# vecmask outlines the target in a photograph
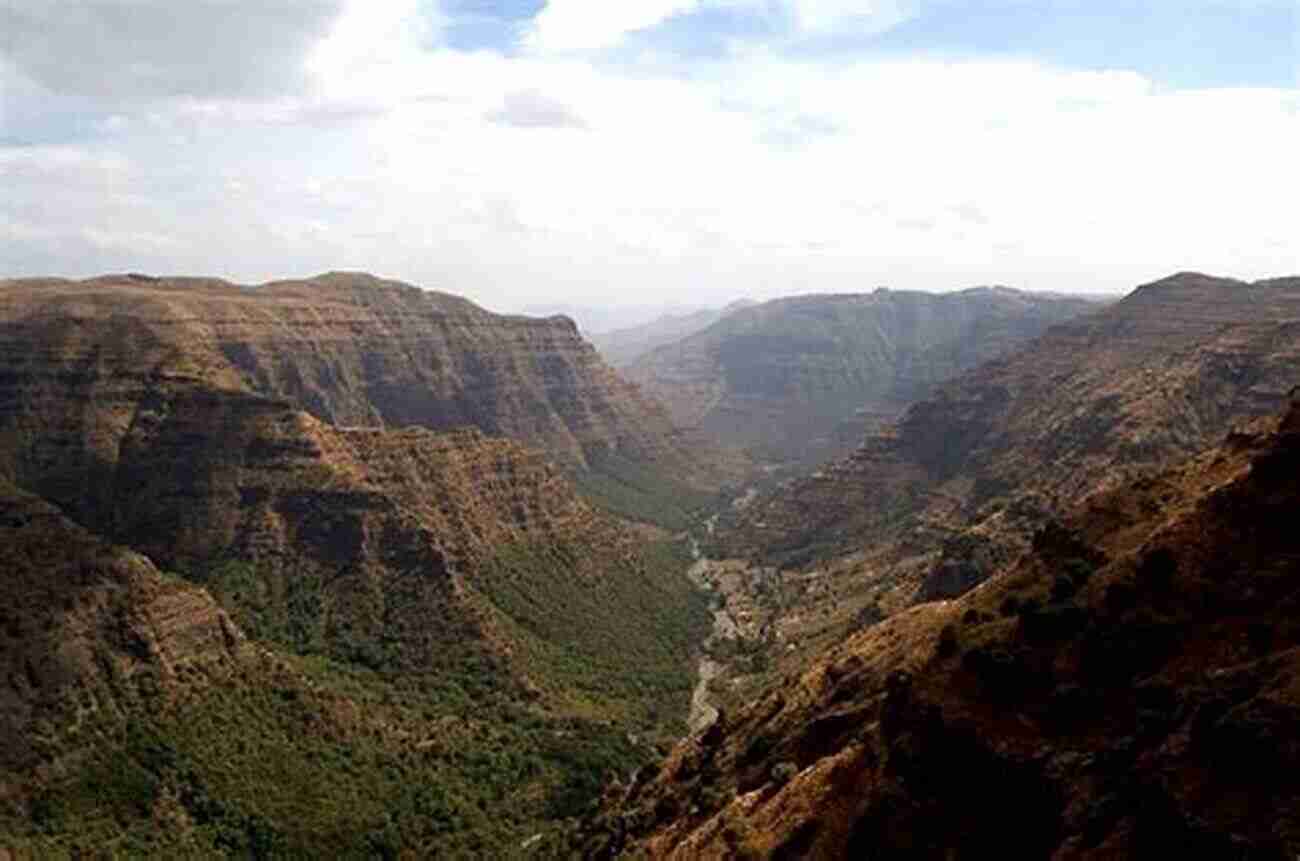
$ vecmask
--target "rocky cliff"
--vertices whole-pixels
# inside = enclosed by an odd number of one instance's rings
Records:
[[[627,369],[626,374],[667,405],[679,426],[696,428],[715,442],[751,449],[761,458],[812,464],[853,449],[864,432],[960,372],[1021,346],[1055,324],[1095,308],[1085,300],[996,288],[981,288],[945,294],[882,290],[867,294],[801,296],[776,300],[734,312],[703,331],[645,355]]]
[[[708,485],[711,472],[688,449],[661,408],[609,369],[566,317],[541,319],[494,315],[459,297],[357,274],[336,273],[302,281],[280,281],[249,288],[209,279],[107,277],[78,282],[54,280],[9,281],[0,285],[0,335],[5,391],[25,403],[67,399],[63,420],[69,432],[83,435],[95,457],[114,448],[132,419],[131,407],[159,380],[200,379],[208,385],[281,399],[339,427],[422,427],[441,431],[468,426],[525,442],[595,483],[619,483],[629,496],[657,500],[687,495],[687,483]],[[55,441],[30,439],[31,456],[49,458]],[[78,411],[76,400],[106,405]]]
[[[423,851],[498,854],[547,818],[567,815],[594,792],[607,768],[627,768],[682,725],[691,691],[693,649],[707,626],[707,610],[684,574],[684,553],[652,542],[584,499],[571,479],[609,451],[642,468],[675,454],[653,428],[653,407],[638,425],[597,381],[608,371],[563,321],[498,321],[458,300],[349,279],[240,289],[220,282],[126,280],[12,283],[0,289],[0,466],[5,635],[17,641],[0,666],[0,727],[20,740],[0,759],[0,841],[53,855],[130,838],[133,852],[346,855],[417,846]],[[535,441],[554,431],[575,447],[566,469],[529,445],[471,427],[435,430],[417,425],[423,413],[396,414],[384,398],[442,404],[414,379],[436,366],[451,411],[457,397],[482,396],[484,413],[524,422],[519,404],[531,404]],[[465,387],[470,379],[495,379],[487,390]],[[449,796],[414,797],[414,786]],[[492,759],[503,744],[510,762]]]
[[[1300,545],[1293,525],[1300,501],[1300,402],[1279,418],[1264,419],[1182,466],[1095,494],[1037,533],[1028,551],[962,599],[921,605],[863,630],[821,656],[810,668],[676,748],[659,771],[641,773],[610,793],[604,814],[587,825],[584,848],[593,857],[707,858],[910,857],[1121,858],[1181,852],[1206,857],[1290,858],[1300,851],[1300,751],[1294,729],[1300,719]],[[1158,286],[1135,300],[1166,306],[1178,288],[1241,290],[1261,300],[1260,287],[1184,282]]]

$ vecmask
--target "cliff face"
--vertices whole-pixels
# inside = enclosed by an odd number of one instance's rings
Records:
[[[423,429],[339,429],[277,400],[174,379],[152,379],[146,391],[98,392],[87,401],[30,398],[9,402],[28,427],[48,427],[0,467],[92,529],[214,590],[252,632],[297,651],[322,651],[342,659],[395,669],[427,671],[477,655],[508,668],[514,646],[500,625],[536,625],[526,612],[507,619],[480,591],[512,549],[531,547],[564,557],[548,562],[557,581],[569,579],[594,589],[606,577],[606,588],[632,587],[647,577],[636,537],[580,499],[572,483],[543,457],[512,441],[490,438],[473,429],[439,435]],[[689,613],[690,587],[681,576],[656,585],[665,602],[638,623],[653,627],[661,614]],[[130,388],[130,378],[101,365],[105,383]],[[564,612],[539,598],[533,612]]]
[[[968,372],[909,409],[895,426],[871,436],[856,452],[815,475],[757,500],[742,512],[726,542],[737,551],[802,562],[875,544],[875,568],[881,570],[966,532],[966,547],[990,545],[993,558],[1019,549],[1041,519],[1087,493],[1114,485],[1137,471],[1184,457],[1210,444],[1235,421],[1277,410],[1300,375],[1300,279],[1283,279],[1254,285],[1186,273],[1140,288],[1117,305],[1058,326],[1024,348]]]
[[[129,855],[176,857],[246,856],[353,857],[377,854],[507,855],[548,820],[570,815],[595,792],[607,770],[628,770],[647,755],[627,733],[654,734],[684,711],[691,681],[685,665],[696,634],[655,614],[693,607],[680,567],[656,566],[624,530],[589,511],[552,467],[475,433],[448,438],[421,431],[338,434],[306,415],[259,403],[238,409],[260,433],[225,424],[241,464],[210,473],[209,497],[173,483],[177,463],[161,458],[159,474],[136,501],[142,524],[179,506],[219,534],[203,540],[230,554],[192,582],[162,571],[145,555],[99,538],[31,494],[0,481],[0,541],[5,602],[0,617],[0,849],[17,857],[65,857],[109,845]],[[531,574],[542,581],[529,607],[510,600],[510,584]],[[575,517],[595,519],[580,531],[605,547],[561,539]],[[503,563],[493,555],[512,546],[544,555],[530,567],[517,553]],[[234,511],[212,501],[230,487],[248,500]],[[348,452],[365,457],[368,474],[352,473]],[[182,534],[179,548],[194,552],[200,538]],[[165,524],[137,533],[146,544]],[[534,540],[511,544],[514,529]],[[177,403],[176,415],[199,408]]]
[[[4,634],[17,642],[0,663],[0,730],[25,740],[0,762],[0,841],[66,855],[80,836],[102,846],[132,832],[139,852],[266,854],[272,836],[281,855],[356,855],[385,847],[496,854],[589,798],[606,768],[626,769],[681,722],[690,696],[692,650],[707,625],[707,612],[673,550],[656,546],[585,500],[571,479],[608,463],[680,464],[651,407],[634,418],[620,384],[565,322],[496,318],[452,297],[427,296],[412,288],[335,279],[245,289],[217,282],[126,279],[7,283],[0,290],[0,524],[10,532],[3,546]],[[464,425],[461,402],[497,434],[507,430],[571,453],[566,469],[525,443],[470,428],[430,430],[419,422]],[[486,769],[498,743],[519,756]],[[413,798],[411,785],[463,799]]]
[[[686,480],[707,484],[708,471],[695,461],[661,409],[607,366],[566,317],[539,319],[495,315],[461,298],[361,275],[334,274],[304,281],[276,282],[251,288],[211,280],[111,277],[72,282],[51,280],[6,282],[0,288],[0,333],[5,391],[21,401],[67,399],[63,421],[69,432],[83,435],[93,452],[111,452],[132,419],[131,409],[161,380],[200,380],[212,387],[241,390],[291,402],[325,422],[343,427],[418,426],[440,431],[468,426],[528,443],[583,475],[617,473],[619,464],[653,467],[669,488]],[[112,406],[113,414],[74,406],[91,400]]]
[[[0,652],[0,706],[0,799],[9,800],[20,791],[15,779],[39,767],[48,772],[68,767],[83,745],[96,743],[96,727],[113,723],[144,703],[143,689],[157,694],[175,687],[180,664],[231,665],[247,652],[245,637],[203,589],[162,575],[147,558],[90,534],[44,501],[0,480],[0,544],[3,548],[5,601],[0,616],[5,645]],[[80,745],[62,749],[57,741],[80,730]]]
[[[864,629],[823,655],[807,671],[676,748],[658,772],[641,774],[609,796],[603,815],[587,825],[585,850],[598,858],[621,851],[653,858],[761,858],[890,856],[1106,858],[1155,856],[1174,849],[1209,857],[1290,858],[1300,851],[1300,751],[1294,730],[1300,717],[1300,545],[1293,523],[1300,497],[1300,409],[1297,402],[1281,418],[1264,419],[1182,466],[1093,496],[1036,535],[1028,552],[962,599],[923,605]]]
[[[667,405],[679,426],[697,428],[716,442],[750,448],[765,458],[813,463],[853,449],[863,432],[962,371],[1021,346],[1052,325],[1096,308],[1088,301],[995,288],[982,288],[946,294],[880,290],[870,294],[802,296],[772,301],[732,313],[704,331],[648,353],[627,369],[628,375]]]

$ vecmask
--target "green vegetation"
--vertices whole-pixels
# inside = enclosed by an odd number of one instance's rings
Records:
[[[0,814],[0,834],[42,857],[102,849],[122,857],[227,854],[248,857],[395,857],[403,849],[449,857],[506,857],[517,854],[519,842],[554,825],[555,819],[581,813],[611,773],[624,774],[645,762],[648,753],[631,745],[622,731],[605,723],[550,717],[497,698],[458,708],[445,701],[441,679],[389,678],[317,658],[298,667],[311,678],[262,669],[200,689],[153,717],[138,715],[121,728],[113,745],[99,745],[74,775],[39,794],[26,817]]]
[[[606,451],[590,458],[591,470],[575,473],[573,477],[578,489],[595,504],[621,517],[636,521],[651,523],[673,531],[685,530],[696,522],[695,514],[716,502],[716,495],[701,491],[667,477],[652,464],[635,463],[615,453]]]
[[[276,583],[267,582],[247,561],[228,560],[216,566],[203,583],[218,600],[238,621],[244,631],[252,638],[279,644],[299,654],[322,653],[326,648],[324,633],[325,605],[321,579],[318,575],[304,574]]]
[[[682,542],[662,542],[645,546],[641,553],[612,560],[586,577],[554,575],[556,570],[574,569],[580,548],[535,543],[504,547],[473,581],[520,645],[514,658],[525,675],[585,713],[626,720],[644,731],[661,731],[669,721],[674,727],[686,713],[694,680],[691,664],[692,651],[707,636],[711,623],[707,596],[695,589],[683,575],[690,558]]]
[[[115,673],[88,702],[113,702],[88,721],[50,723],[44,757],[61,764],[24,804],[0,805],[2,842],[41,857],[105,851],[111,856],[398,857],[400,851],[443,857],[517,857],[524,841],[543,833],[538,850],[557,840],[566,820],[585,811],[613,775],[624,777],[656,757],[656,745],[682,732],[691,689],[694,649],[710,628],[706,600],[684,577],[688,554],[681,544],[644,545],[612,531],[628,543],[594,548],[574,541],[507,546],[468,579],[486,621],[488,642],[438,630],[438,653],[421,669],[413,665],[406,640],[374,640],[378,654],[364,659],[358,640],[331,623],[341,610],[316,576],[280,577],[230,559],[198,576],[260,645],[234,663],[180,664],[174,678],[163,678],[150,666]],[[385,585],[384,606],[412,608],[400,582]]]

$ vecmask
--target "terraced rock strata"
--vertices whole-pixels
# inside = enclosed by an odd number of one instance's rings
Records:
[[[1021,346],[1054,324],[1095,309],[1097,304],[1081,299],[996,288],[980,288],[944,294],[883,290],[867,294],[809,295],[781,299],[734,311],[703,331],[652,351],[627,368],[627,375],[668,406],[678,426],[695,429],[716,443],[748,449],[759,459],[812,465],[853,449],[866,429],[897,416],[905,406],[962,371]]]
[[[438,431],[469,427],[528,443],[602,489],[612,484],[621,492],[602,496],[633,516],[638,505],[652,511],[716,486],[716,471],[686,446],[662,409],[610,369],[566,317],[540,319],[492,314],[461,298],[359,274],[335,273],[312,279],[247,287],[214,280],[112,276],[76,282],[51,279],[0,282],[0,378],[11,401],[0,445],[27,446],[40,471],[57,458],[62,434],[80,435],[93,455],[108,458],[160,381],[201,380],[207,386],[280,398],[338,427],[423,427]],[[47,428],[22,415],[48,417],[54,401],[62,401],[60,423]]]
[[[685,549],[650,541],[582,496],[570,476],[596,472],[590,459],[612,451],[637,468],[635,437],[668,446],[643,425],[624,443],[605,444],[596,424],[569,427],[553,409],[533,417],[568,429],[580,458],[562,467],[526,444],[469,427],[437,431],[352,412],[382,404],[367,368],[398,366],[421,348],[401,330],[424,325],[435,350],[442,313],[411,288],[366,284],[354,294],[325,278],[326,301],[301,284],[245,290],[221,283],[110,279],[106,282],[4,284],[0,296],[0,524],[13,532],[4,546],[5,633],[18,641],[0,679],[1,728],[31,743],[0,764],[0,845],[54,855],[109,845],[158,854],[357,855],[407,848],[463,855],[499,855],[592,799],[607,771],[629,769],[686,726],[696,649],[710,622],[704,601],[686,578]],[[350,383],[302,385],[304,368],[362,374]],[[516,378],[493,401],[482,391],[485,411],[505,409],[528,388]],[[559,362],[537,346],[495,360],[542,366]],[[527,338],[572,327],[523,321],[516,335]],[[472,329],[447,338],[481,339],[486,354],[505,336]],[[355,333],[387,325],[392,354]],[[596,397],[554,389],[549,396],[572,407]],[[624,420],[609,406],[606,430]]]
[[[951,561],[951,569],[936,572],[933,596],[951,595],[978,582],[993,564],[1015,555],[1045,518],[1091,492],[1119,485],[1137,472],[1181,459],[1211,444],[1236,421],[1272,413],[1286,403],[1288,391],[1300,377],[1300,279],[1281,279],[1253,284],[1184,273],[1143,287],[1112,307],[1055,327],[1027,346],[969,371],[910,408],[896,424],[871,436],[856,452],[811,476],[763,496],[721,523],[720,535],[731,552],[796,565],[858,551],[865,552],[864,567],[879,574],[914,560],[908,571],[934,572]],[[909,573],[907,588],[920,586]]]

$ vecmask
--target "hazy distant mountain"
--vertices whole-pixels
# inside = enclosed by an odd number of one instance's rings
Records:
[[[871,435],[853,455],[750,505],[733,535],[736,549],[805,560],[870,544],[882,552],[886,530],[900,523],[941,524],[931,537],[914,528],[898,539],[904,544],[937,551],[958,517],[984,514],[992,524],[980,531],[980,543],[1025,536],[1008,526],[1016,520],[993,504],[1011,499],[1031,500],[1024,511],[1056,508],[1122,479],[1128,471],[1161,466],[1212,444],[1233,422],[1278,411],[1300,374],[1300,278],[1251,283],[1186,273],[1140,287],[1121,302],[1056,327],[1024,347],[963,374],[912,406],[893,428]]]
[[[892,419],[908,404],[960,372],[1018,347],[1054,324],[1099,307],[1088,300],[990,286],[943,294],[879,289],[871,293],[793,296],[733,311],[698,333],[650,351],[624,370],[627,376],[668,407],[675,422],[719,443],[750,449],[764,459],[813,463],[853,449],[865,429],[882,419]]]
[[[565,315],[574,320],[583,334],[589,338],[597,334],[640,326],[664,316],[691,314],[709,309],[704,305],[667,303],[656,304],[614,305],[603,306],[568,303],[534,303],[524,307],[522,312],[534,316]]]
[[[687,313],[666,314],[641,325],[604,332],[590,334],[589,338],[609,363],[619,368],[627,367],[645,354],[659,347],[682,339],[709,327],[726,315],[758,304],[752,300],[740,299],[720,309],[708,309]]]

